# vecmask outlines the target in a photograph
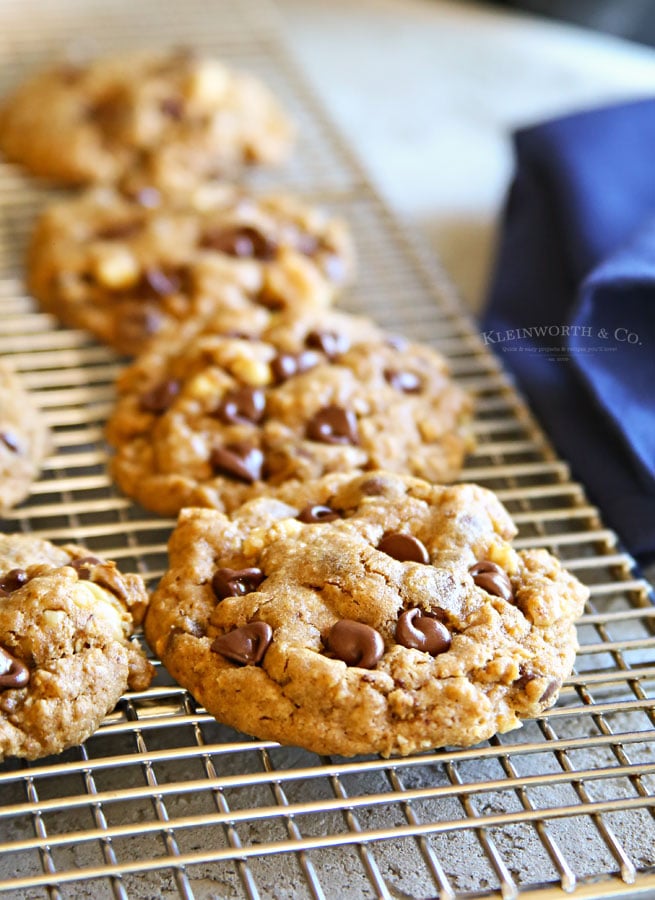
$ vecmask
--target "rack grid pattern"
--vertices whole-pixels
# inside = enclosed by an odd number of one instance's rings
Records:
[[[126,696],[86,745],[32,764],[12,759],[0,766],[0,896],[24,900],[182,898],[187,900],[315,898],[521,898],[653,896],[655,890],[655,613],[650,590],[548,444],[516,392],[467,319],[438,265],[380,201],[359,164],[307,89],[284,44],[274,9],[263,0],[163,3],[156,0],[44,4],[27,0],[4,4],[0,84],[3,90],[33,66],[59,52],[102,52],[136,45],[189,43],[264,76],[295,114],[303,136],[294,162],[280,174],[257,176],[258,182],[294,189],[350,218],[358,243],[361,277],[345,308],[371,315],[389,329],[425,339],[447,355],[458,380],[477,395],[477,446],[462,477],[495,489],[520,527],[517,547],[546,546],[591,587],[591,597],[579,628],[581,652],[556,708],[516,731],[471,749],[438,751],[401,759],[323,757],[244,737],[217,723],[159,667],[153,688]],[[0,523],[4,531],[29,531],[55,541],[77,541],[156,582],[166,564],[165,545],[172,523],[147,514],[115,491],[107,475],[103,427],[113,398],[113,381],[123,361],[79,332],[60,328],[26,296],[21,275],[24,246],[35,212],[54,192],[0,163],[0,354],[11,357],[45,411],[57,444],[29,500]]]

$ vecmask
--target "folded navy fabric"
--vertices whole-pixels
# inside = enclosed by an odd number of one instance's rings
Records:
[[[631,552],[642,559],[655,558],[655,100],[643,100],[580,113],[521,130],[515,134],[516,172],[507,201],[487,306],[482,321],[483,338],[504,360],[556,447]]]

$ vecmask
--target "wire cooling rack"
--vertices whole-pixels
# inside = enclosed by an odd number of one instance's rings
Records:
[[[379,200],[361,168],[304,85],[280,38],[274,12],[263,0],[163,3],[156,0],[43,4],[25,0],[2,6],[0,85],[4,90],[33,66],[62,52],[103,52],[136,45],[191,44],[259,74],[276,90],[301,125],[301,145],[292,166],[268,178],[348,216],[356,234],[361,264],[360,284],[346,306],[371,315],[388,328],[428,340],[448,355],[459,381],[477,394],[477,448],[463,476],[496,490],[520,527],[517,547],[546,546],[591,587],[591,597],[578,631],[582,648],[557,707],[516,731],[472,749],[434,752],[403,759],[329,758],[248,738],[218,724],[160,668],[151,690],[127,695],[86,745],[35,763],[12,760],[0,766],[0,895],[16,898],[118,898],[122,900],[250,898],[344,898],[526,898],[655,896],[655,612],[647,587],[553,451],[453,297],[448,281]],[[103,429],[121,360],[77,331],[61,329],[23,293],[22,254],[34,214],[50,193],[12,167],[0,165],[0,353],[11,357],[42,405],[57,443],[29,500],[0,524],[4,531],[29,531],[56,541],[77,541],[156,582],[166,564],[165,545],[172,524],[147,514],[116,493],[107,476]]]

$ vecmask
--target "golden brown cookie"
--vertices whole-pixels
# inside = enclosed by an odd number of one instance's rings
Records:
[[[384,468],[441,481],[454,480],[472,443],[470,433],[471,398],[450,379],[445,359],[429,347],[382,337],[371,322],[343,314],[323,315],[320,330],[299,325],[277,326],[257,340],[229,339],[206,331],[184,344],[167,345],[162,341],[123,372],[118,381],[119,400],[108,424],[107,437],[116,450],[111,471],[121,489],[148,509],[171,516],[184,506],[206,506],[229,510],[274,485],[316,478],[330,472],[353,472]]]
[[[32,483],[39,475],[43,461],[50,449],[50,435],[41,413],[28,393],[22,385],[12,366],[4,360],[0,360],[0,513],[5,512],[25,498],[28,494]]]
[[[127,688],[142,690],[149,686],[154,670],[138,646],[129,640],[135,624],[142,620],[148,597],[141,577],[122,574],[114,564],[89,555],[86,549],[71,545],[56,547],[49,542],[23,535],[0,535],[0,759],[12,756],[36,759],[81,743],[96,730]]]
[[[317,753],[403,755],[446,745],[470,745],[520,726],[522,718],[538,715],[556,701],[563,679],[570,673],[576,650],[575,619],[581,614],[588,591],[545,550],[515,551],[510,542],[516,531],[508,514],[493,493],[476,485],[440,486],[403,476],[379,471],[358,476],[333,475],[253,500],[228,515],[208,509],[184,509],[169,544],[170,567],[154,594],[145,623],[146,638],[174,677],[222,722],[261,739],[302,746]]]
[[[151,191],[146,203],[131,199],[112,188],[96,188],[76,198],[52,204],[40,216],[31,241],[27,265],[28,287],[44,308],[69,325],[87,329],[100,340],[127,354],[142,352],[155,335],[168,328],[176,333],[181,323],[191,319],[198,322],[212,314],[214,329],[229,333],[258,333],[268,325],[273,312],[285,310],[298,312],[328,307],[337,293],[353,277],[354,253],[345,223],[287,194],[255,196],[230,185],[207,186],[189,195],[184,204],[165,202]]]
[[[217,60],[202,58],[189,51],[176,50],[167,52],[143,51],[77,65],[64,62],[36,73],[16,89],[0,106],[0,148],[9,160],[23,164],[31,173],[70,183],[110,182],[138,186],[157,186],[167,191],[182,193],[200,181],[255,163],[278,164],[288,158],[294,142],[294,127],[268,88],[250,75],[236,72]]]

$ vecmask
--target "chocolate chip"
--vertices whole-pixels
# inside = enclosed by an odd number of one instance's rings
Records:
[[[30,672],[27,666],[20,660],[15,657],[4,648],[0,647],[0,688],[20,688],[27,685],[30,679]]]
[[[356,417],[353,412],[336,405],[327,405],[317,411],[309,421],[307,427],[307,436],[312,440],[330,444],[348,444],[355,445],[359,443]]]
[[[331,360],[340,354],[346,352],[349,348],[349,341],[344,335],[334,332],[312,330],[307,335],[305,341],[307,347],[320,350]]]
[[[4,593],[9,594],[17,590],[25,584],[26,584],[29,579],[26,571],[21,568],[14,568],[7,572],[0,580],[0,594]]]
[[[510,580],[506,572],[497,564],[489,560],[485,560],[477,563],[470,568],[469,572],[472,576],[475,584],[490,594],[501,597],[504,601],[511,602],[513,599],[513,593]]]
[[[425,614],[419,609],[415,608],[403,612],[398,621],[396,629],[396,639],[399,644],[405,647],[426,652],[435,657],[449,649],[452,640],[450,633],[443,623],[431,616]]]
[[[120,311],[117,330],[121,343],[136,345],[145,338],[153,336],[161,329],[163,322],[163,317],[160,311],[150,306],[136,306],[130,303],[126,308]]]
[[[95,232],[94,237],[99,240],[115,240],[124,239],[132,236],[142,230],[144,224],[139,220],[127,220],[127,221],[110,224],[102,228]]]
[[[161,414],[167,411],[178,394],[180,390],[180,384],[175,380],[169,379],[154,386],[151,390],[140,396],[139,401],[140,407],[142,411],[157,414]]]
[[[211,646],[212,651],[216,652],[234,662],[246,665],[256,665],[261,662],[271,642],[273,633],[271,626],[266,623],[257,621],[250,623],[218,637],[214,640]]]
[[[253,483],[261,478],[264,460],[263,453],[256,447],[246,444],[232,444],[224,447],[214,447],[210,457],[210,463],[214,469],[226,475],[249,483]]]
[[[428,552],[426,548],[422,542],[411,534],[400,532],[393,532],[384,536],[378,545],[377,549],[399,561],[410,561],[425,564],[429,564],[430,560]]]
[[[316,366],[320,361],[316,354],[310,351],[306,351],[299,354],[281,353],[276,356],[270,363],[271,372],[277,383],[281,383],[298,374],[300,374]]]
[[[147,267],[143,273],[140,287],[148,293],[157,297],[163,297],[170,296],[179,292],[182,284],[181,274],[176,272],[167,272],[156,267]]]
[[[561,687],[561,680],[554,678],[552,678],[538,701],[541,703],[548,703],[554,696]]]
[[[5,431],[0,433],[0,440],[11,452],[16,454],[20,453],[21,449],[19,444],[17,440],[13,434]]]
[[[294,243],[297,250],[304,255],[309,256],[314,256],[318,251],[320,247],[320,242],[315,236],[307,232],[300,232],[296,235]]]
[[[98,566],[105,565],[104,561],[94,556],[89,555],[71,560],[67,565],[75,569],[80,580],[92,580],[92,570]]]
[[[406,393],[419,393],[422,387],[422,380],[415,374],[409,371],[403,371],[387,369],[384,372],[385,380],[396,390]]]
[[[216,598],[220,600],[230,596],[240,596],[255,591],[266,577],[260,568],[253,567],[237,570],[226,567],[217,570],[212,578],[211,585]]]
[[[184,103],[182,99],[178,97],[169,97],[161,101],[160,105],[160,109],[162,113],[175,121],[180,121],[184,115]]]
[[[375,666],[384,653],[384,643],[381,635],[373,627],[351,619],[342,619],[335,623],[330,630],[327,642],[328,649],[334,657],[344,662],[349,666],[355,666],[370,669]]]
[[[255,424],[261,421],[265,411],[266,399],[264,391],[260,389],[245,386],[228,391],[217,408],[216,413],[221,420],[227,424]]]
[[[320,523],[332,521],[340,517],[338,512],[326,505],[312,505],[310,504],[302,509],[296,518],[303,523]]]
[[[244,225],[208,231],[201,237],[200,244],[201,248],[211,249],[238,258],[252,258],[262,261],[272,260],[277,254],[277,244],[272,240],[252,226]]]
[[[384,496],[386,492],[386,485],[383,479],[376,477],[368,479],[360,484],[360,491],[362,495],[369,496]]]
[[[155,187],[146,186],[136,190],[132,198],[141,206],[148,208],[155,208],[159,206],[161,202],[161,194]]]

